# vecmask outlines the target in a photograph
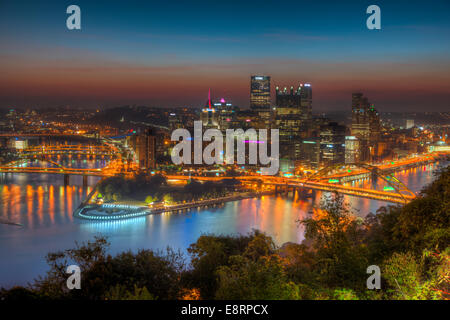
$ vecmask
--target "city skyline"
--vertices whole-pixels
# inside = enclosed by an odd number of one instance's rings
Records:
[[[107,310],[118,300],[150,300],[146,311],[162,311],[166,318],[202,317],[281,318],[280,311],[300,310],[294,300],[336,300],[450,300],[450,286],[450,203],[450,1],[419,1],[294,1],[254,0],[204,1],[60,1],[0,0],[0,208],[0,303],[4,303],[108,301]]]
[[[122,3],[78,1],[82,14],[81,30],[68,30],[65,25],[67,4],[49,1],[39,4],[24,1],[12,2],[6,1],[1,3],[0,38],[6,45],[0,56],[0,65],[3,71],[0,77],[0,107],[35,108],[64,106],[100,108],[134,104],[163,107],[202,107],[209,87],[214,97],[223,97],[244,108],[249,107],[249,76],[256,74],[271,76],[272,104],[276,86],[284,87],[301,81],[311,83],[315,92],[313,109],[317,112],[348,109],[351,105],[350,93],[364,91],[379,111],[446,111],[450,97],[449,78],[449,24],[446,13],[450,8],[449,2],[436,1],[424,8],[419,1],[378,2],[382,13],[382,30],[368,30],[365,23],[368,16],[365,11],[369,3],[361,2],[329,3],[318,5],[302,2],[285,3],[281,6],[271,1],[261,3],[251,2],[208,3],[201,1],[193,3],[176,2],[171,4],[133,2],[134,6]]]

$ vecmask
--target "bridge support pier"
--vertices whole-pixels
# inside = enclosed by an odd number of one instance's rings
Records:
[[[84,175],[83,176],[83,181],[82,179],[83,183],[83,188],[86,188],[88,185],[88,176]]]
[[[64,186],[68,186],[70,182],[70,175],[68,174],[64,174]]]
[[[299,197],[300,199],[305,200],[309,198],[313,198],[315,195],[315,191],[313,189],[309,190],[305,188],[300,188],[298,192],[299,192]]]
[[[293,195],[292,193],[292,199],[294,200],[296,195],[296,191],[297,193],[298,191],[297,187],[293,186],[292,188],[293,192],[292,191]]]

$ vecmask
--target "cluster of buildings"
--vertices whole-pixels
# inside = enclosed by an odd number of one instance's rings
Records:
[[[322,117],[313,117],[312,110],[312,85],[308,83],[301,83],[295,86],[275,88],[275,98],[273,103],[271,97],[271,76],[251,76],[250,83],[250,109],[242,110],[222,98],[217,101],[212,101],[210,95],[200,114],[200,118],[205,128],[216,128],[221,130],[243,128],[258,128],[279,129],[281,171],[293,171],[297,168],[316,169],[320,166],[338,163],[353,163],[361,161],[369,161],[377,150],[377,143],[380,139],[381,127],[379,115],[376,110],[361,93],[354,93],[352,99],[352,123],[350,127],[334,122]]]
[[[436,142],[436,135],[414,126],[413,120],[407,120],[403,127],[394,129],[380,119],[380,115],[374,106],[362,93],[353,93],[351,99],[351,116],[346,123],[338,123],[322,116],[313,116],[312,109],[313,98],[311,83],[305,83],[284,87],[275,86],[275,98],[272,97],[271,76],[255,75],[250,77],[250,108],[241,109],[225,98],[213,99],[209,90],[207,101],[203,107],[194,111],[186,109],[168,111],[168,131],[145,131],[128,139],[128,144],[135,152],[135,161],[142,167],[155,169],[162,159],[166,159],[166,164],[170,164],[170,149],[174,144],[170,139],[170,132],[178,128],[192,129],[194,120],[201,120],[204,130],[212,128],[221,130],[225,134],[226,129],[279,129],[280,172],[292,172],[316,170],[324,166],[336,164],[351,164],[361,162],[376,162],[395,159],[410,155],[429,151]]]
[[[20,112],[14,109],[7,110],[0,122],[0,146],[3,154],[27,147],[28,138],[17,133],[81,134],[85,136],[99,137],[110,136],[125,137],[129,160],[141,169],[154,170],[165,165],[171,165],[171,149],[175,144],[171,139],[171,131],[180,128],[193,130],[194,121],[201,119],[204,131],[211,128],[219,129],[225,134],[227,129],[279,129],[280,172],[297,172],[301,171],[316,170],[324,166],[344,163],[349,164],[363,162],[371,163],[392,160],[416,154],[449,149],[448,125],[436,124],[423,127],[414,123],[413,114],[403,115],[395,119],[387,114],[381,121],[379,112],[362,93],[353,93],[351,97],[351,115],[340,122],[321,116],[313,116],[313,105],[312,84],[306,83],[272,88],[271,77],[264,75],[255,75],[250,77],[249,108],[240,108],[225,98],[213,99],[209,90],[207,100],[202,108],[155,108],[132,106],[119,107],[103,111],[97,110],[51,109],[37,112],[32,110]]]

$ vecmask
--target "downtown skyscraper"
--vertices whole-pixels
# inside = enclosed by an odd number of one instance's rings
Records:
[[[360,161],[368,161],[374,153],[377,146],[377,143],[380,137],[381,132],[380,118],[377,110],[371,105],[366,97],[364,97],[362,93],[352,93],[352,114],[351,135],[359,140],[359,147],[360,151],[359,158]]]
[[[271,104],[270,89],[270,76],[263,76],[255,75],[251,77],[250,90],[250,108],[257,111],[270,109]]]
[[[293,160],[299,160],[301,155],[301,139],[309,136],[311,126],[312,110],[312,91],[310,83],[304,84],[300,83],[297,88],[291,87],[282,89],[276,86],[276,99],[274,111],[274,124],[280,131],[280,146],[281,156]]]

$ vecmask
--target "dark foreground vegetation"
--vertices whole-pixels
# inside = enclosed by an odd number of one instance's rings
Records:
[[[381,208],[376,215],[370,214],[364,219],[358,218],[349,211],[341,196],[337,195],[321,203],[321,210],[299,223],[305,227],[305,240],[303,244],[287,243],[280,247],[275,246],[272,238],[258,231],[236,237],[226,236],[203,235],[187,249],[191,259],[169,248],[162,253],[144,249],[136,253],[126,252],[113,256],[107,254],[108,241],[100,237],[65,251],[48,254],[47,259],[50,269],[46,275],[28,286],[1,290],[0,299],[91,299],[95,300],[116,299],[450,299],[449,266],[450,166],[440,172],[436,180],[422,191],[422,196],[403,207],[391,206]],[[70,264],[77,264],[82,270],[81,290],[67,290],[65,268]],[[381,290],[368,290],[366,284],[369,275],[365,271],[369,265],[378,265],[381,270]]]

